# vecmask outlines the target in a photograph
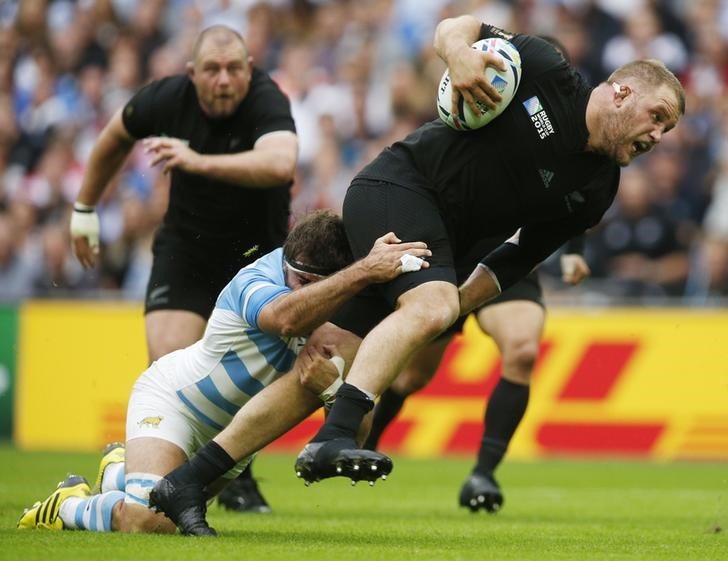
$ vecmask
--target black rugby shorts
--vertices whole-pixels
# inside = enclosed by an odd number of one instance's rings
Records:
[[[351,299],[341,307],[331,322],[362,337],[393,310],[399,296],[410,289],[430,281],[445,281],[456,285],[457,281],[451,244],[435,200],[430,194],[413,190],[383,182],[358,179],[352,184],[347,192],[343,208],[343,218],[347,234],[355,259],[367,256],[376,239],[391,231],[402,241],[424,241],[432,252],[429,268],[403,274],[389,283],[372,285]]]
[[[153,246],[153,263],[145,300],[145,313],[158,310],[184,310],[196,313],[205,319],[209,317],[220,292],[240,269],[263,255],[263,249],[251,250],[256,244],[247,240],[201,240],[190,234],[184,234],[167,225],[162,225],[155,238]]]

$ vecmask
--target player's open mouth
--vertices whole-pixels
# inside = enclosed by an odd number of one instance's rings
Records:
[[[633,153],[638,154],[640,154],[648,151],[651,147],[649,143],[641,141],[637,141],[632,144],[632,149]]]

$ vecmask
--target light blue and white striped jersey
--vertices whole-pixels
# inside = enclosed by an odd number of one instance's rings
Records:
[[[289,338],[264,332],[258,327],[258,318],[262,308],[276,298],[292,290],[286,286],[283,265],[283,251],[279,248],[240,270],[219,295],[202,339],[189,347],[168,354],[158,360],[156,365],[185,407],[201,422],[221,431],[240,408],[255,394],[292,368],[298,353],[306,341],[304,337]]]

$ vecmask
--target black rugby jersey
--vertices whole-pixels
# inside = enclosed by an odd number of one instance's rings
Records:
[[[522,78],[515,97],[503,113],[483,128],[467,132],[453,130],[438,119],[422,126],[403,140],[386,149],[357,176],[382,181],[416,190],[433,192],[457,253],[476,239],[499,234],[511,234],[522,228],[518,247],[507,247],[505,255],[498,249],[484,262],[493,270],[504,288],[512,284],[568,240],[598,222],[613,200],[619,182],[619,166],[607,158],[585,151],[588,135],[585,118],[587,103],[592,89],[551,44],[536,36],[514,35],[484,24],[479,38],[500,37],[511,41],[519,51],[522,61]]]
[[[251,150],[258,139],[265,134],[277,131],[295,131],[289,101],[267,74],[253,68],[249,91],[235,112],[227,118],[213,119],[207,116],[200,107],[193,83],[184,75],[169,77],[151,83],[140,90],[125,106],[122,115],[124,125],[131,135],[137,138],[152,136],[167,136],[187,140],[191,149],[201,154],[228,154]],[[251,245],[259,244],[263,251],[279,246],[287,233],[290,199],[290,183],[271,188],[249,188],[175,170],[171,172],[170,199],[164,222],[183,235],[187,234],[200,241],[222,237],[249,240]]]

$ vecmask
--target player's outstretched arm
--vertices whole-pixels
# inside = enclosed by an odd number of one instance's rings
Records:
[[[298,154],[298,145],[297,136],[289,131],[278,131],[261,136],[252,150],[229,154],[201,154],[191,149],[185,141],[176,138],[164,137],[150,137],[143,141],[144,149],[153,156],[151,165],[161,164],[163,173],[168,173],[175,168],[187,173],[204,176],[216,180],[256,188],[276,187],[293,180]]]
[[[122,123],[121,108],[111,119],[102,131],[91,153],[78,197],[74,206],[70,227],[74,253],[84,268],[94,267],[99,249],[99,222],[95,207],[109,182],[119,170],[133,147],[135,140],[128,132]]]
[[[485,77],[484,68],[489,65],[505,71],[505,64],[499,56],[490,52],[475,51],[470,47],[480,36],[481,21],[471,16],[465,15],[459,17],[442,20],[438,25],[435,32],[434,49],[448,66],[452,87],[452,113],[458,116],[458,104],[461,94],[476,115],[480,113],[475,100],[479,100],[492,109],[496,109],[496,104],[503,98]]]
[[[478,264],[469,277],[459,288],[460,308],[460,316],[465,315],[489,300],[500,294],[501,290],[496,277],[485,265]]]
[[[429,257],[431,253],[424,242],[402,242],[391,232],[376,240],[372,249],[367,256],[348,267],[322,280],[307,285],[277,298],[262,308],[258,321],[259,328],[267,332],[290,336],[307,335],[330,318],[340,305],[369,284],[386,282],[400,275],[403,271],[402,256],[407,254],[422,258]],[[430,265],[423,260],[422,267],[426,268]]]

